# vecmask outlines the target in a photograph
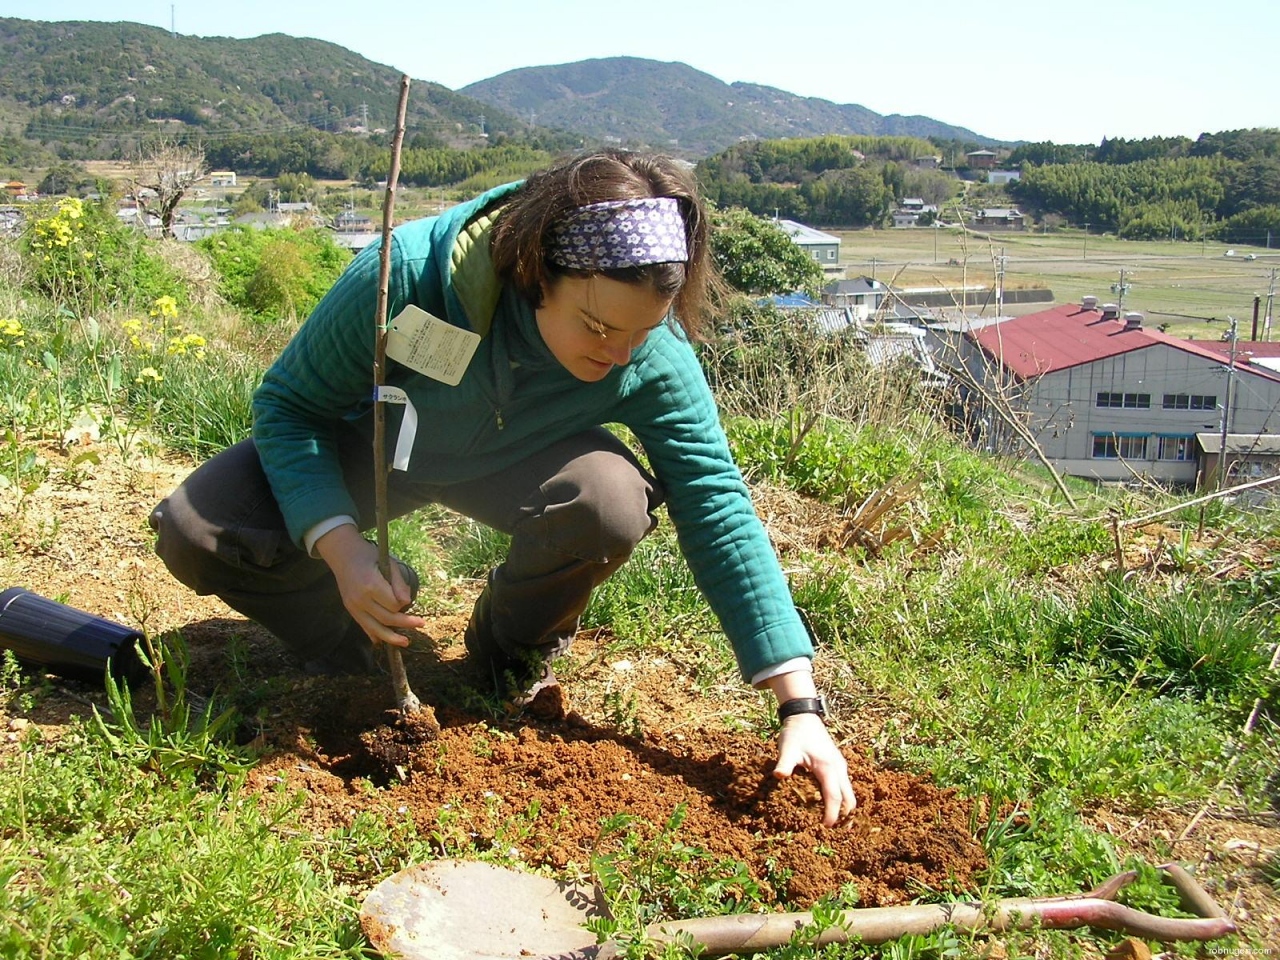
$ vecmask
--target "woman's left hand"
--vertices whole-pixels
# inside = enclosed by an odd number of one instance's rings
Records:
[[[783,722],[778,744],[778,762],[773,772],[774,777],[781,779],[789,778],[797,768],[808,770],[818,782],[824,806],[823,825],[832,827],[851,814],[856,807],[856,799],[849,776],[847,762],[830,735],[822,718],[815,714],[798,714],[788,718]]]

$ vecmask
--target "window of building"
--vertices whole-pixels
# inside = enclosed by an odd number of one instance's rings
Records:
[[[1096,399],[1096,406],[1100,408],[1150,409],[1150,394],[1138,393],[1104,392],[1097,392]]]
[[[827,250],[827,260],[836,260],[836,250]]]
[[[1166,394],[1163,397],[1163,408],[1178,410],[1214,410],[1218,407],[1216,395]]]
[[[812,253],[812,258],[816,261],[820,261],[821,257],[820,251],[814,250]]]
[[[1194,436],[1163,436],[1159,438],[1158,453],[1158,459],[1169,461],[1189,461],[1194,459]]]
[[[1092,457],[1096,459],[1115,459],[1142,460],[1146,459],[1147,435],[1130,436],[1113,434],[1094,434]]]

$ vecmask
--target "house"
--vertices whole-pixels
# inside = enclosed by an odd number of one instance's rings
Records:
[[[939,155],[916,157],[912,162],[914,166],[920,169],[937,169],[941,167],[943,158]]]
[[[1265,434],[1238,434],[1228,433],[1226,437],[1227,463],[1227,477],[1231,482],[1238,483],[1280,475],[1280,436]],[[1217,477],[1223,443],[1221,432],[1207,432],[1195,435],[1201,453],[1202,473],[1205,477]]]
[[[983,208],[974,214],[972,220],[973,226],[989,229],[998,229],[1021,230],[1025,228],[1025,217],[1015,208]]]
[[[231,171],[214,171],[209,174],[209,178],[212,186],[217,187],[233,187],[237,185],[237,176],[235,172]]]
[[[766,298],[758,302],[769,303],[794,317],[797,324],[812,332],[826,336],[845,338],[845,342],[860,348],[871,367],[886,368],[898,363],[918,368],[922,384],[928,387],[937,387],[946,383],[946,376],[937,366],[933,355],[925,344],[926,331],[919,323],[887,321],[880,314],[869,323],[865,306],[816,304],[799,293]],[[904,313],[904,319],[918,321],[918,316],[909,310]]]
[[[888,286],[874,278],[861,277],[833,282],[822,289],[822,302],[828,306],[851,309],[855,318],[859,321],[865,321],[879,312],[882,304],[890,292]]]
[[[1067,474],[1107,481],[1124,481],[1140,475],[1164,483],[1189,485],[1206,475],[1205,445],[1198,435],[1224,428],[1237,434],[1268,435],[1280,433],[1280,373],[1238,357],[1233,365],[1229,357],[1199,341],[1181,340],[1147,327],[1141,313],[1124,314],[1113,303],[1099,307],[1096,298],[1086,297],[1081,305],[1066,304],[1045,311],[963,328],[958,335],[942,336],[943,352],[939,359],[963,385],[956,412],[973,437],[989,449],[1022,447],[1005,424],[1010,414],[1020,418],[1046,456]],[[1005,417],[994,408],[1007,404]]]
[[[1010,183],[1020,181],[1021,175],[1020,170],[1001,170],[991,169],[987,175],[987,183],[994,184],[1006,185]]]
[[[15,236],[21,232],[24,222],[23,215],[17,207],[11,206],[0,207],[0,236]]]
[[[15,179],[4,184],[5,194],[10,198],[16,198],[25,197],[27,192],[27,185],[23,182]]]
[[[332,238],[337,246],[356,251],[363,249],[380,238],[379,233],[370,230],[361,232],[335,232]]]
[[[966,153],[966,157],[967,165],[972,168],[983,169],[991,169],[995,167],[997,156],[993,151],[987,150],[977,150]]]
[[[334,219],[334,229],[340,232],[361,233],[372,231],[374,227],[372,218],[350,209],[345,209],[337,214]]]
[[[916,227],[922,215],[927,214],[933,214],[936,218],[938,207],[932,204],[927,204],[920,198],[904,198],[892,215],[893,227],[898,228]]]
[[[817,230],[795,221],[784,219],[777,219],[773,222],[788,235],[796,245],[800,247],[825,269],[839,270],[840,237]]]

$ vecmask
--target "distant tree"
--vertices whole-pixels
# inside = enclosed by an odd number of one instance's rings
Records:
[[[727,282],[740,292],[757,295],[768,295],[800,291],[816,295],[823,281],[822,269],[774,222],[757,216],[741,207],[713,211],[711,242],[712,253]]]
[[[1123,138],[1103,139],[1093,157],[1095,162],[1113,164],[1126,164],[1155,159],[1170,159],[1188,155],[1193,143],[1188,137],[1153,137],[1130,141]]]
[[[926,204],[942,206],[959,191],[959,181],[948,174],[935,169],[910,169],[904,172],[901,197],[921,198]]]
[[[1039,165],[1049,165],[1080,162],[1093,160],[1097,147],[1091,144],[1058,144],[1051,141],[1021,144],[1013,150],[1005,162],[1008,167],[1018,167],[1024,163],[1033,163]]]
[[[177,208],[188,190],[208,173],[204,151],[199,147],[168,140],[158,140],[143,146],[134,159],[129,177],[130,190],[143,213],[156,215],[160,219],[164,235],[169,236],[173,234],[172,226]]]
[[[292,203],[318,203],[320,192],[318,185],[309,174],[282,173],[276,179],[276,187],[279,202]]]
[[[1220,235],[1222,241],[1230,243],[1245,243],[1272,246],[1280,241],[1280,205],[1255,207],[1234,215],[1222,223]]]
[[[80,163],[62,162],[50,167],[37,185],[37,191],[43,196],[68,195],[78,194],[83,188],[93,185],[94,179]]]
[[[1246,160],[1228,164],[1221,175],[1225,191],[1223,201],[1218,211],[1221,216],[1230,217],[1254,208],[1280,205],[1280,157],[1275,158],[1259,155]]]

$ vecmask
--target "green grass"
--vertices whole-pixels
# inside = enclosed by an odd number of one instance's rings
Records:
[[[295,828],[301,798],[285,792],[261,799],[232,784],[208,790],[192,779],[160,777],[115,756],[84,727],[78,727],[54,746],[29,738],[0,779],[0,918],[0,954],[13,957],[361,957],[364,947],[357,920],[358,905],[339,891],[334,874],[315,855],[342,838],[309,837]]]
[[[1090,828],[1084,812],[1099,804],[1183,809],[1206,801],[1220,780],[1235,804],[1262,810],[1280,751],[1270,711],[1247,738],[1239,730],[1256,699],[1275,704],[1277,679],[1266,670],[1275,641],[1277,576],[1263,560],[1227,584],[1204,575],[1234,560],[1236,545],[1277,535],[1280,516],[1224,504],[1169,516],[1171,575],[1098,573],[1113,551],[1108,511],[1131,517],[1178,501],[1168,496],[1072,485],[1081,510],[1068,511],[1041,468],[977,454],[956,443],[930,415],[928,405],[859,369],[825,390],[811,357],[765,342],[751,344],[752,358],[707,351],[705,361],[738,364],[711,380],[745,389],[754,363],[784,386],[766,405],[726,395],[729,436],[745,472],[847,511],[886,487],[909,488],[883,520],[908,534],[880,549],[806,549],[784,558],[794,595],[816,635],[821,675],[837,702],[892,704],[892,718],[868,747],[880,761],[927,774],[979,800],[989,814],[973,823],[992,863],[982,882],[990,897],[1058,893],[1089,887],[1124,865],[1112,842]],[[244,789],[240,768],[255,761],[225,739],[234,722],[183,700],[181,651],[170,646],[155,715],[140,718],[117,690],[113,718],[75,725],[56,743],[29,738],[2,762],[0,804],[0,955],[21,957],[365,957],[351,891],[439,848],[470,856],[466,819],[443,820],[429,839],[409,825],[362,818],[343,830],[308,835],[288,784],[266,798]],[[43,478],[37,443],[88,417],[129,457],[143,444],[208,454],[249,431],[248,399],[263,367],[262,330],[188,309],[170,320],[208,343],[178,354],[166,349],[175,332],[136,310],[87,318],[0,279],[0,321],[17,320],[22,334],[0,334],[0,485],[20,494]],[[706,688],[737,681],[732,653],[697,590],[666,522],[593,597],[583,622],[604,632],[616,653],[647,651],[667,656]],[[664,911],[750,908],[755,894],[733,868],[682,845],[678,819],[652,837],[620,817],[598,862],[623,932]],[[392,550],[426,574],[480,579],[506,553],[506,537],[430,510],[392,524]],[[773,957],[968,957],[974,949],[949,933],[869,948],[788,946]],[[10,711],[28,711],[43,693],[7,662],[0,667],[0,695]],[[1064,956],[1078,950],[1078,939],[1041,933],[1010,944]],[[925,237],[867,233],[904,260]],[[1025,237],[1021,253],[1061,254],[1074,239]],[[1118,248],[1091,236],[1089,265]],[[1166,894],[1152,888],[1134,900],[1164,910]],[[247,689],[235,705],[250,711],[261,691]],[[1208,257],[1199,264],[1228,272],[1240,266]],[[1195,539],[1202,522],[1217,537]]]

